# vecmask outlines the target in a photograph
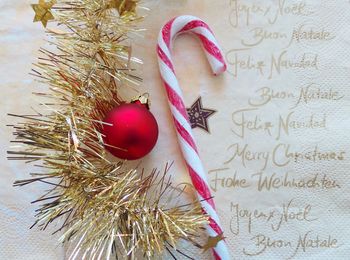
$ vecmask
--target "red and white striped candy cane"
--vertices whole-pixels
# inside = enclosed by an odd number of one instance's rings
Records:
[[[214,36],[207,24],[198,18],[193,16],[179,16],[168,22],[162,29],[159,35],[157,48],[159,64],[161,76],[167,92],[170,107],[173,117],[183,155],[187,165],[192,182],[196,190],[204,212],[208,214],[210,218],[210,223],[206,228],[209,235],[213,237],[220,235],[223,233],[208,184],[206,174],[199,156],[184,103],[183,95],[176,77],[171,55],[171,46],[173,41],[176,36],[182,33],[192,33],[198,36],[202,43],[209,62],[215,75],[222,73],[226,70],[226,65],[222,53]],[[215,259],[230,259],[228,249],[225,241],[221,240],[213,250]]]

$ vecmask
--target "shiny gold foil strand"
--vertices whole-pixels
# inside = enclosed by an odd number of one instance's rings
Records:
[[[141,81],[133,69],[134,63],[139,60],[131,57],[131,48],[128,43],[128,33],[139,31],[138,24],[142,18],[136,14],[137,1],[77,0],[66,1],[60,0],[53,5],[40,1],[52,14],[59,27],[48,29],[50,43],[53,48],[48,49],[40,48],[41,55],[32,72],[40,82],[49,86],[49,91],[35,94],[45,99],[42,104],[46,111],[28,115],[13,115],[24,120],[14,126],[15,143],[23,145],[21,149],[9,152],[9,159],[18,160],[35,163],[42,171],[34,173],[30,179],[15,182],[16,187],[38,182],[46,183],[51,189],[35,201],[40,204],[36,214],[37,220],[35,224],[43,229],[58,218],[63,220],[62,227],[57,230],[63,232],[60,240],[72,246],[71,259],[81,255],[91,259],[98,259],[102,257],[134,257],[138,253],[147,258],[153,258],[167,250],[173,257],[176,250],[185,257],[187,255],[175,247],[180,239],[184,239],[196,246],[200,246],[196,241],[208,219],[201,211],[197,201],[187,204],[173,202],[183,195],[183,191],[173,187],[170,181],[166,176],[169,169],[168,164],[163,173],[155,170],[146,176],[140,168],[128,169],[127,163],[111,161],[106,154],[100,132],[102,121],[106,113],[124,101],[119,95],[119,88],[135,89]]]

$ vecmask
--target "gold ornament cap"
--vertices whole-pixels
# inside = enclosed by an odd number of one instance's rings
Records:
[[[137,96],[131,100],[131,103],[139,103],[146,106],[146,107],[149,111],[151,103],[149,97],[149,93],[144,93],[144,94]]]

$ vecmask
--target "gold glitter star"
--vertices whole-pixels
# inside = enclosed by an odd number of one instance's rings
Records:
[[[39,3],[37,4],[31,4],[32,7],[35,13],[35,16],[33,22],[36,22],[41,21],[41,22],[45,28],[46,27],[49,20],[54,20],[54,17],[51,11],[52,6],[55,4],[55,1],[45,2],[45,0],[39,0]]]
[[[225,236],[224,238],[223,234],[221,234],[215,237],[211,237],[211,235],[208,239],[207,243],[203,247],[204,252],[208,250],[208,249],[215,248],[220,241],[225,239]]]
[[[139,1],[135,0],[111,0],[109,6],[111,8],[116,8],[121,16],[127,14],[127,13],[134,14],[135,14],[137,3]]]

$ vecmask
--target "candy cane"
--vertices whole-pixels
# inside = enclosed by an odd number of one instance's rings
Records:
[[[175,37],[181,33],[192,33],[198,36],[202,43],[208,60],[215,75],[222,73],[226,70],[226,65],[217,42],[212,32],[206,23],[196,17],[190,16],[179,16],[168,22],[162,29],[159,35],[157,48],[160,71],[162,79],[166,89],[170,106],[182,152],[187,165],[192,182],[195,188],[203,210],[209,217],[209,224],[206,228],[208,233],[212,238],[223,234],[223,233],[208,184],[206,176],[201,160],[200,160],[183,99],[183,95],[176,77],[170,51],[172,43]],[[214,259],[230,259],[226,243],[223,239],[213,249]]]

